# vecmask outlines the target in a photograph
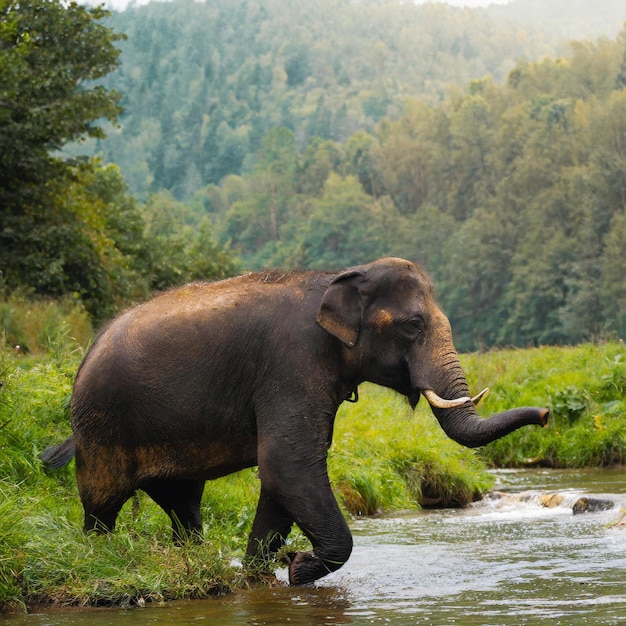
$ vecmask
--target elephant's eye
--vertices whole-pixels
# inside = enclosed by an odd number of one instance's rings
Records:
[[[424,321],[421,317],[417,318],[412,318],[405,321],[403,325],[403,329],[407,333],[413,337],[417,337],[423,335],[425,330],[425,326]]]

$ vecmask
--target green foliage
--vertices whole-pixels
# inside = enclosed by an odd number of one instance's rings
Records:
[[[193,211],[174,199],[170,193],[165,191],[151,196],[144,207],[144,215],[145,229],[142,244],[148,258],[146,271],[151,289],[163,290],[172,286],[199,279],[205,280],[226,278],[237,273],[238,263],[229,252],[227,246],[222,246],[216,242],[210,220],[203,209],[198,212]]]
[[[115,121],[120,111],[117,105],[120,95],[97,86],[86,87],[84,82],[101,78],[117,66],[119,51],[112,44],[120,39],[98,21],[110,14],[100,8],[87,9],[74,3],[65,5],[55,0],[4,0],[0,8],[0,92],[2,96],[0,112],[0,170],[2,174],[2,204],[16,210],[19,204],[10,192],[21,194],[20,185],[45,182],[41,169],[49,174],[49,167],[55,162],[48,154],[69,141],[87,137],[102,137],[102,130],[92,122],[100,117]]]
[[[95,164],[87,162],[80,166],[60,158],[57,152],[67,142],[89,137],[103,137],[102,129],[95,122],[100,118],[114,121],[119,114],[119,94],[89,81],[99,79],[116,67],[119,51],[113,44],[121,38],[99,22],[109,14],[100,8],[88,9],[74,3],[66,4],[54,0],[3,1],[0,7],[0,187],[0,264],[5,284],[11,288],[26,285],[43,294],[60,295],[74,291],[84,295],[87,301],[106,306],[111,300],[110,287],[98,260],[98,251],[84,226],[90,217],[84,194],[79,199],[74,195],[84,176],[93,175]]]
[[[550,423],[546,429],[522,429],[501,440],[492,443],[481,450],[481,456],[495,466],[519,466],[578,467],[620,464],[626,460],[626,424],[623,417],[626,412],[626,347],[621,343],[586,344],[573,348],[544,348],[522,351],[500,351],[477,355],[467,355],[462,359],[464,367],[471,373],[470,382],[474,388],[492,387],[486,405],[490,414],[516,405],[546,406],[551,409]],[[479,361],[481,374],[476,375]],[[494,385],[489,379],[498,381]]]
[[[60,300],[45,300],[29,297],[19,292],[14,292],[8,297],[0,300],[0,328],[2,343],[18,355],[43,352],[60,353],[78,346],[86,347],[93,334],[92,324],[82,304],[77,300],[68,296]]]
[[[286,222],[293,202],[292,196],[295,192],[295,179],[297,160],[294,134],[285,128],[275,128],[264,139],[258,162],[246,186],[246,192],[243,198],[233,203],[225,213],[221,229],[221,238],[230,242],[238,249],[244,249],[249,252],[261,250],[265,245],[278,240],[280,227]]]
[[[623,337],[626,333],[626,260],[623,250],[623,244],[626,239],[626,210],[614,215],[610,229],[605,240],[605,251],[601,259],[601,290],[602,300],[612,318],[616,320],[615,324],[619,335]]]
[[[415,509],[424,506],[448,507],[465,505],[479,498],[491,485],[491,480],[473,452],[460,446],[447,438],[426,406],[411,411],[406,399],[387,389],[371,385],[362,385],[358,404],[343,404],[336,418],[334,440],[329,459],[329,473],[344,506],[352,515],[370,515],[389,510]]]
[[[16,504],[19,500],[19,486],[9,481],[0,480],[0,610],[24,610],[25,606],[20,583],[21,573],[24,566],[23,554],[20,548],[27,540],[26,530],[22,522],[23,515],[22,510]]]
[[[220,537],[215,533],[213,542],[204,542],[200,545],[173,546],[165,535],[164,528],[160,534],[152,535],[144,531],[138,533],[122,525],[117,533],[109,537],[83,534],[79,527],[65,519],[43,513],[40,517],[31,516],[28,520],[29,536],[33,538],[25,542],[24,550],[28,555],[22,571],[22,582],[26,603],[53,602],[65,605],[114,605],[122,607],[172,599],[206,597],[224,592],[237,582],[237,573],[231,568],[218,542]]]
[[[364,192],[355,177],[342,178],[332,172],[327,179],[320,197],[311,202],[307,219],[302,221],[290,241],[289,252],[285,258],[272,259],[274,265],[287,265],[300,268],[325,269],[332,267],[348,267],[368,260],[364,253],[364,249],[374,257],[382,256],[384,240],[379,234],[384,221],[383,210]]]

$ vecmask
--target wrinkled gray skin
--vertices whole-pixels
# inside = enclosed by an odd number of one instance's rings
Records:
[[[100,334],[78,370],[71,403],[73,437],[43,453],[44,463],[60,467],[75,453],[78,485],[85,513],[85,530],[112,531],[121,506],[138,488],[146,492],[171,516],[175,535],[201,532],[200,503],[205,481],[258,464],[261,492],[247,550],[248,559],[269,558],[281,547],[295,522],[311,541],[313,550],[291,554],[289,569],[290,584],[301,585],[315,580],[342,566],[351,554],[352,538],[332,492],[327,473],[327,457],[337,408],[366,380],[400,391],[414,408],[424,390],[431,389],[447,400],[470,395],[454,346],[448,320],[435,303],[430,281],[414,263],[389,257],[338,273],[259,273],[215,283],[195,283],[167,292],[121,315]],[[455,409],[432,409],[444,430],[452,439],[467,446],[483,445],[527,424],[546,425],[547,409],[518,408],[486,419],[479,418],[471,401]]]

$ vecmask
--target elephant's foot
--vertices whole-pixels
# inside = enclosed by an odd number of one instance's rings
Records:
[[[339,568],[344,563],[329,562],[325,562],[313,552],[298,552],[293,557],[289,566],[289,581],[292,586],[300,586],[314,581],[326,575]]]

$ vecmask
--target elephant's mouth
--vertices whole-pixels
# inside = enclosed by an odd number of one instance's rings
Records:
[[[486,388],[474,397],[465,396],[450,400],[442,398],[432,389],[428,389],[420,391],[415,391],[409,398],[410,403],[413,408],[417,405],[420,395],[424,395],[432,408],[449,409],[458,407],[471,401],[476,407],[485,396],[486,396],[490,389]]]

